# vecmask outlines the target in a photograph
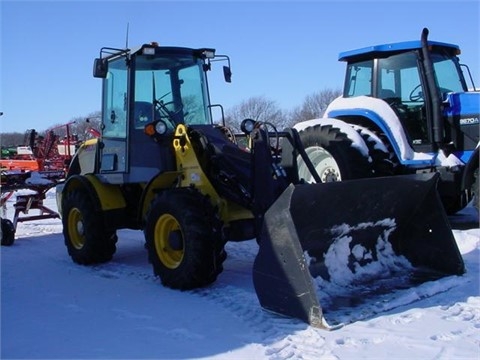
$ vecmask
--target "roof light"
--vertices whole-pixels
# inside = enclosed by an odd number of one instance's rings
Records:
[[[155,55],[155,48],[151,47],[144,47],[143,50],[143,54],[146,55]]]
[[[203,52],[203,56],[204,54],[205,58],[209,58],[210,59],[215,57],[215,50],[211,49],[206,49]]]

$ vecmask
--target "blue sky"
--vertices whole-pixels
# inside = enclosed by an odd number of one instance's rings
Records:
[[[217,48],[217,52],[231,56],[233,77],[231,85],[221,82],[221,66],[214,67],[210,81],[212,102],[223,104],[226,110],[253,96],[262,96],[275,101],[280,108],[290,110],[300,105],[306,96],[326,88],[339,89],[343,86],[344,64],[337,61],[339,52],[377,44],[419,39],[423,26],[430,29],[430,39],[458,44],[462,50],[461,61],[469,65],[479,88],[480,84],[480,4],[479,0],[455,1],[411,0],[355,1],[83,1],[40,1],[0,0],[1,30],[1,76],[0,111],[5,113],[0,119],[0,132],[24,131],[33,128],[44,130],[56,124],[62,124],[100,109],[101,103],[101,81],[92,77],[93,59],[98,56],[101,47],[124,47],[126,42],[126,28],[129,23],[129,47],[156,40],[162,45]]]

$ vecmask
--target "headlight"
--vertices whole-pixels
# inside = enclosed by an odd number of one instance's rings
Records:
[[[161,120],[159,120],[155,125],[155,131],[160,135],[162,135],[166,133],[167,131],[167,126],[165,122]]]
[[[148,135],[155,138],[157,141],[157,137],[163,135],[167,132],[168,129],[166,123],[162,120],[158,120],[148,124],[144,127],[144,133]]]
[[[241,123],[241,129],[244,133],[248,135],[249,134],[254,130],[256,123],[256,121],[252,119],[246,118],[248,119],[244,119]]]

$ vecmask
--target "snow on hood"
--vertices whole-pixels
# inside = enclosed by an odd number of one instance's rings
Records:
[[[366,96],[359,96],[357,97],[349,98],[339,97],[330,103],[325,112],[324,118],[327,118],[331,116],[331,112],[338,110],[351,110],[366,111],[368,110],[377,114],[380,118],[385,119],[385,126],[387,129],[396,140],[400,153],[401,159],[410,160],[414,158],[414,152],[408,142],[406,135],[400,122],[396,114],[386,102],[382,100]]]

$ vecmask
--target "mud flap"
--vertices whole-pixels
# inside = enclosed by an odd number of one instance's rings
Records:
[[[290,185],[267,211],[259,238],[260,249],[253,266],[253,281],[261,306],[270,311],[299,319],[316,327],[327,328],[313,282],[312,276],[325,275],[323,267],[324,257],[338,233],[348,228],[348,235],[354,243],[369,249],[373,248],[382,234],[391,245],[396,255],[404,256],[415,267],[434,272],[439,276],[463,274],[466,270],[437,191],[438,174],[417,174],[411,175],[317,184]]]

